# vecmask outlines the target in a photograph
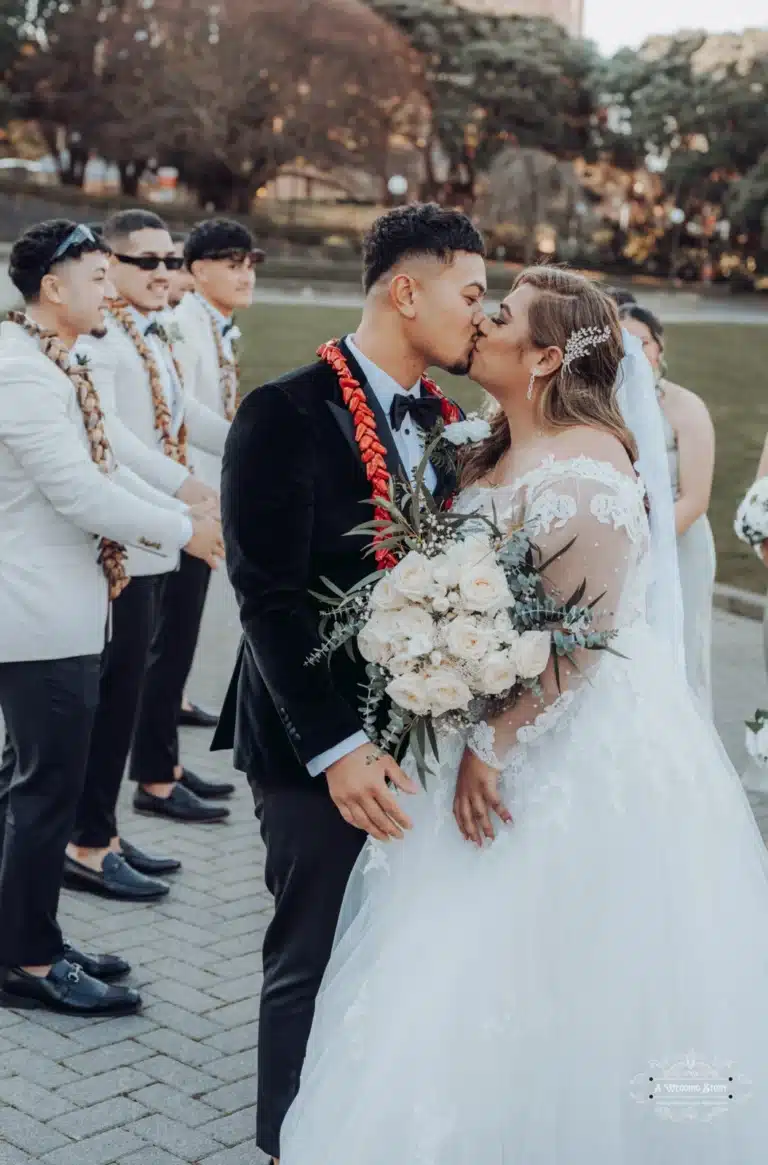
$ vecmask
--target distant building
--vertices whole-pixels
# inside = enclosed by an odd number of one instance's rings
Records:
[[[703,38],[701,46],[693,55],[692,62],[695,73],[715,73],[735,64],[742,73],[746,72],[755,60],[768,55],[768,29],[751,28],[738,33],[717,33],[701,34]],[[686,30],[671,36],[654,36],[649,38],[641,48],[642,55],[651,60],[660,58],[674,46],[675,42],[697,34],[694,30]]]
[[[584,0],[457,0],[460,6],[469,10],[497,15],[519,15],[547,17],[560,24],[573,36],[578,37],[583,35]]]

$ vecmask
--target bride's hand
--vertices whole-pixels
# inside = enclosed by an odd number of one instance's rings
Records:
[[[500,773],[488,765],[469,749],[465,749],[459,771],[454,799],[453,812],[460,831],[466,840],[470,840],[480,847],[483,843],[483,835],[491,840],[495,838],[490,812],[494,813],[506,824],[513,824],[513,818],[502,801],[498,789]]]

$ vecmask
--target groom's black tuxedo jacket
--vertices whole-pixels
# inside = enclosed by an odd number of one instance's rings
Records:
[[[352,661],[342,649],[329,664],[307,665],[308,656],[319,644],[319,604],[309,592],[326,592],[323,576],[345,590],[376,568],[373,556],[363,556],[368,541],[346,536],[353,527],[372,518],[371,490],[354,436],[353,418],[343,403],[335,372],[322,361],[288,374],[248,394],[238,410],[226,443],[223,461],[221,506],[228,572],[236,594],[244,634],[212,748],[234,747],[234,764],[262,789],[294,785],[325,787],[325,776],[311,778],[306,763],[362,729],[358,708],[366,668],[362,660]],[[404,470],[386,417],[358,365],[342,342],[351,373],[363,387],[376,419],[378,436],[386,448],[389,473],[402,476]],[[448,473],[438,471],[437,497],[445,499],[457,484]]]

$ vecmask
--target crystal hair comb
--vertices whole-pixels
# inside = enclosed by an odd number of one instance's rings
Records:
[[[596,347],[608,341],[611,335],[611,328],[607,324],[604,328],[592,327],[587,327],[576,330],[570,335],[566,344],[563,361],[563,367],[568,370],[571,364],[590,352]]]

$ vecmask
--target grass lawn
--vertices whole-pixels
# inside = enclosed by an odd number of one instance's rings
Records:
[[[677,324],[667,326],[667,349],[671,378],[701,394],[711,410],[717,433],[717,462],[714,491],[710,514],[717,544],[719,581],[762,592],[768,582],[764,569],[732,532],[732,519],[741,496],[752,481],[768,425],[768,328],[748,325]],[[242,386],[247,390],[270,378],[313,359],[316,346],[325,339],[353,330],[359,317],[357,311],[308,305],[290,306],[257,305],[240,319],[244,335]],[[466,407],[477,407],[482,391],[468,381],[439,374],[439,384]]]

